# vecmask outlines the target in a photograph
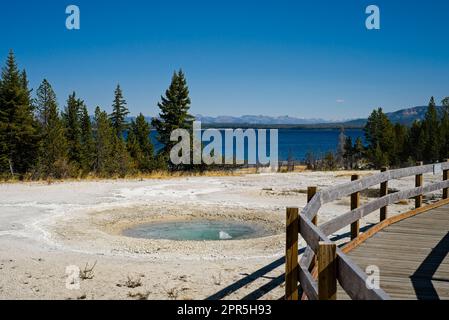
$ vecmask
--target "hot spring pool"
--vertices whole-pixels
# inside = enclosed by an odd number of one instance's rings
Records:
[[[250,223],[231,221],[199,220],[191,220],[193,221],[171,222],[160,222],[141,225],[126,230],[122,233],[128,237],[150,239],[160,239],[180,241],[201,241],[238,240],[254,238],[270,235],[270,233],[261,226]]]

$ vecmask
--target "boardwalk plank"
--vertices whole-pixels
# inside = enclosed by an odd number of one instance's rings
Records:
[[[377,234],[349,253],[350,258],[363,269],[371,265],[379,266],[381,279],[381,287],[394,299],[449,299],[449,206],[444,206],[399,222],[388,227]],[[340,287],[339,292],[339,299],[347,299]]]

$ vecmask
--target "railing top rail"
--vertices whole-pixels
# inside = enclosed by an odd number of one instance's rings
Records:
[[[386,182],[390,180],[449,170],[449,162],[425,165],[387,171],[383,172],[318,192],[303,209],[299,216],[299,229],[302,236],[307,244],[307,249],[301,261],[302,270],[306,270],[312,261],[314,253],[316,254],[318,250],[320,242],[330,242],[328,235],[344,227],[366,215],[393,202],[407,198],[449,187],[449,180],[446,180],[425,186],[421,186],[389,195],[384,196],[368,204],[346,213],[340,217],[326,223],[320,227],[316,226],[312,221],[316,216],[322,205],[336,200],[343,197],[358,193],[370,187]],[[390,298],[382,289],[367,289],[366,284],[367,276],[353,261],[338,248],[337,253],[339,267],[338,268],[338,279],[342,287],[349,295],[353,299],[378,299],[382,300]],[[301,274],[306,280],[310,282],[308,288],[315,289],[310,279],[303,275],[304,271]],[[312,297],[316,295],[315,290],[311,290]]]
[[[425,186],[409,189],[386,195],[361,206],[356,209],[347,212],[321,225],[320,228],[327,236],[345,227],[379,209],[395,203],[401,200],[407,199],[418,196],[422,194],[429,193],[449,187],[449,180],[429,184]]]
[[[381,289],[369,289],[366,287],[367,279],[367,275],[362,271],[358,265],[357,265],[339,249],[337,249],[337,253],[339,266],[338,271],[338,278],[342,287],[352,299],[357,300],[363,299],[378,300],[384,300],[389,298],[387,294]],[[319,242],[332,242],[325,234],[306,217],[302,213],[299,216],[299,228],[301,234],[311,250],[317,254]]]
[[[436,170],[449,170],[449,162],[445,162],[441,163],[398,169],[386,171],[362,178],[358,180],[339,185],[340,186],[319,191],[307,205],[302,209],[302,214],[311,219],[315,217],[322,205],[336,200],[343,197],[348,196],[354,193],[362,191],[368,188],[390,180],[398,179],[421,174],[432,173]]]

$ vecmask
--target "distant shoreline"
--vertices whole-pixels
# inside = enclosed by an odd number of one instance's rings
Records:
[[[334,124],[324,124],[320,125],[315,124],[305,125],[288,125],[282,124],[278,125],[274,124],[240,124],[236,123],[222,124],[212,124],[202,123],[202,130],[209,129],[225,130],[228,129],[285,129],[308,130],[333,130],[350,129],[363,130],[363,126],[354,125]],[[152,127],[151,130],[153,132],[158,131]]]
[[[215,129],[235,129],[239,128],[244,129],[252,128],[265,129],[292,129],[315,130],[319,130],[326,129],[330,130],[351,129],[363,129],[364,126],[360,125],[349,125],[342,123],[316,124],[291,125],[289,124],[255,124],[233,123],[217,123],[211,124],[203,123],[202,127],[206,129],[210,128]]]

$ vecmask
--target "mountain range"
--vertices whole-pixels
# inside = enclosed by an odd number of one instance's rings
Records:
[[[322,119],[314,119],[298,118],[286,116],[282,116],[278,117],[247,115],[239,117],[226,116],[210,117],[199,115],[195,117],[203,123],[209,125],[234,124],[257,125],[265,125],[270,126],[274,125],[291,126],[300,125],[325,127],[328,126],[336,126],[336,125],[348,127],[362,127],[367,123],[367,118],[363,118],[344,121],[330,121]],[[402,109],[394,112],[386,113],[389,119],[394,123],[398,123],[409,126],[416,121],[422,121],[425,117],[428,107],[429,106],[417,106],[410,108]],[[444,107],[439,106],[437,107],[440,113]]]
[[[282,116],[276,117],[261,115],[227,116],[219,116],[215,117],[199,115],[194,116],[198,122],[200,120],[205,127],[218,127],[225,126],[233,127],[237,126],[246,127],[251,125],[255,125],[267,127],[315,127],[319,128],[344,126],[345,127],[351,127],[355,128],[362,127],[366,124],[368,118],[363,118],[344,121],[332,121],[316,118],[299,118],[287,116]],[[394,123],[398,123],[409,126],[416,120],[420,121],[424,119],[428,106],[417,106],[410,108],[402,109],[394,112],[386,113],[389,119]],[[440,105],[438,108],[440,112],[444,109]],[[146,120],[151,122],[152,117],[147,117]],[[129,117],[129,121],[133,119],[133,117]]]
[[[227,124],[225,123],[234,124],[251,124],[255,125],[259,124],[268,125],[274,125],[278,124],[285,125],[300,125],[309,124],[328,123],[332,122],[322,119],[315,119],[299,118],[287,116],[283,116],[275,117],[260,115],[244,115],[239,117],[233,116],[223,116],[213,117],[200,115],[196,115],[195,118],[205,124]]]
[[[391,122],[409,126],[413,124],[416,121],[420,121],[424,120],[426,112],[427,112],[428,106],[418,106],[411,108],[403,109],[394,112],[386,113]],[[367,123],[367,119],[354,119],[346,122],[342,122],[342,125],[349,126],[363,126]],[[442,106],[438,106],[438,112],[442,112],[443,108]]]

